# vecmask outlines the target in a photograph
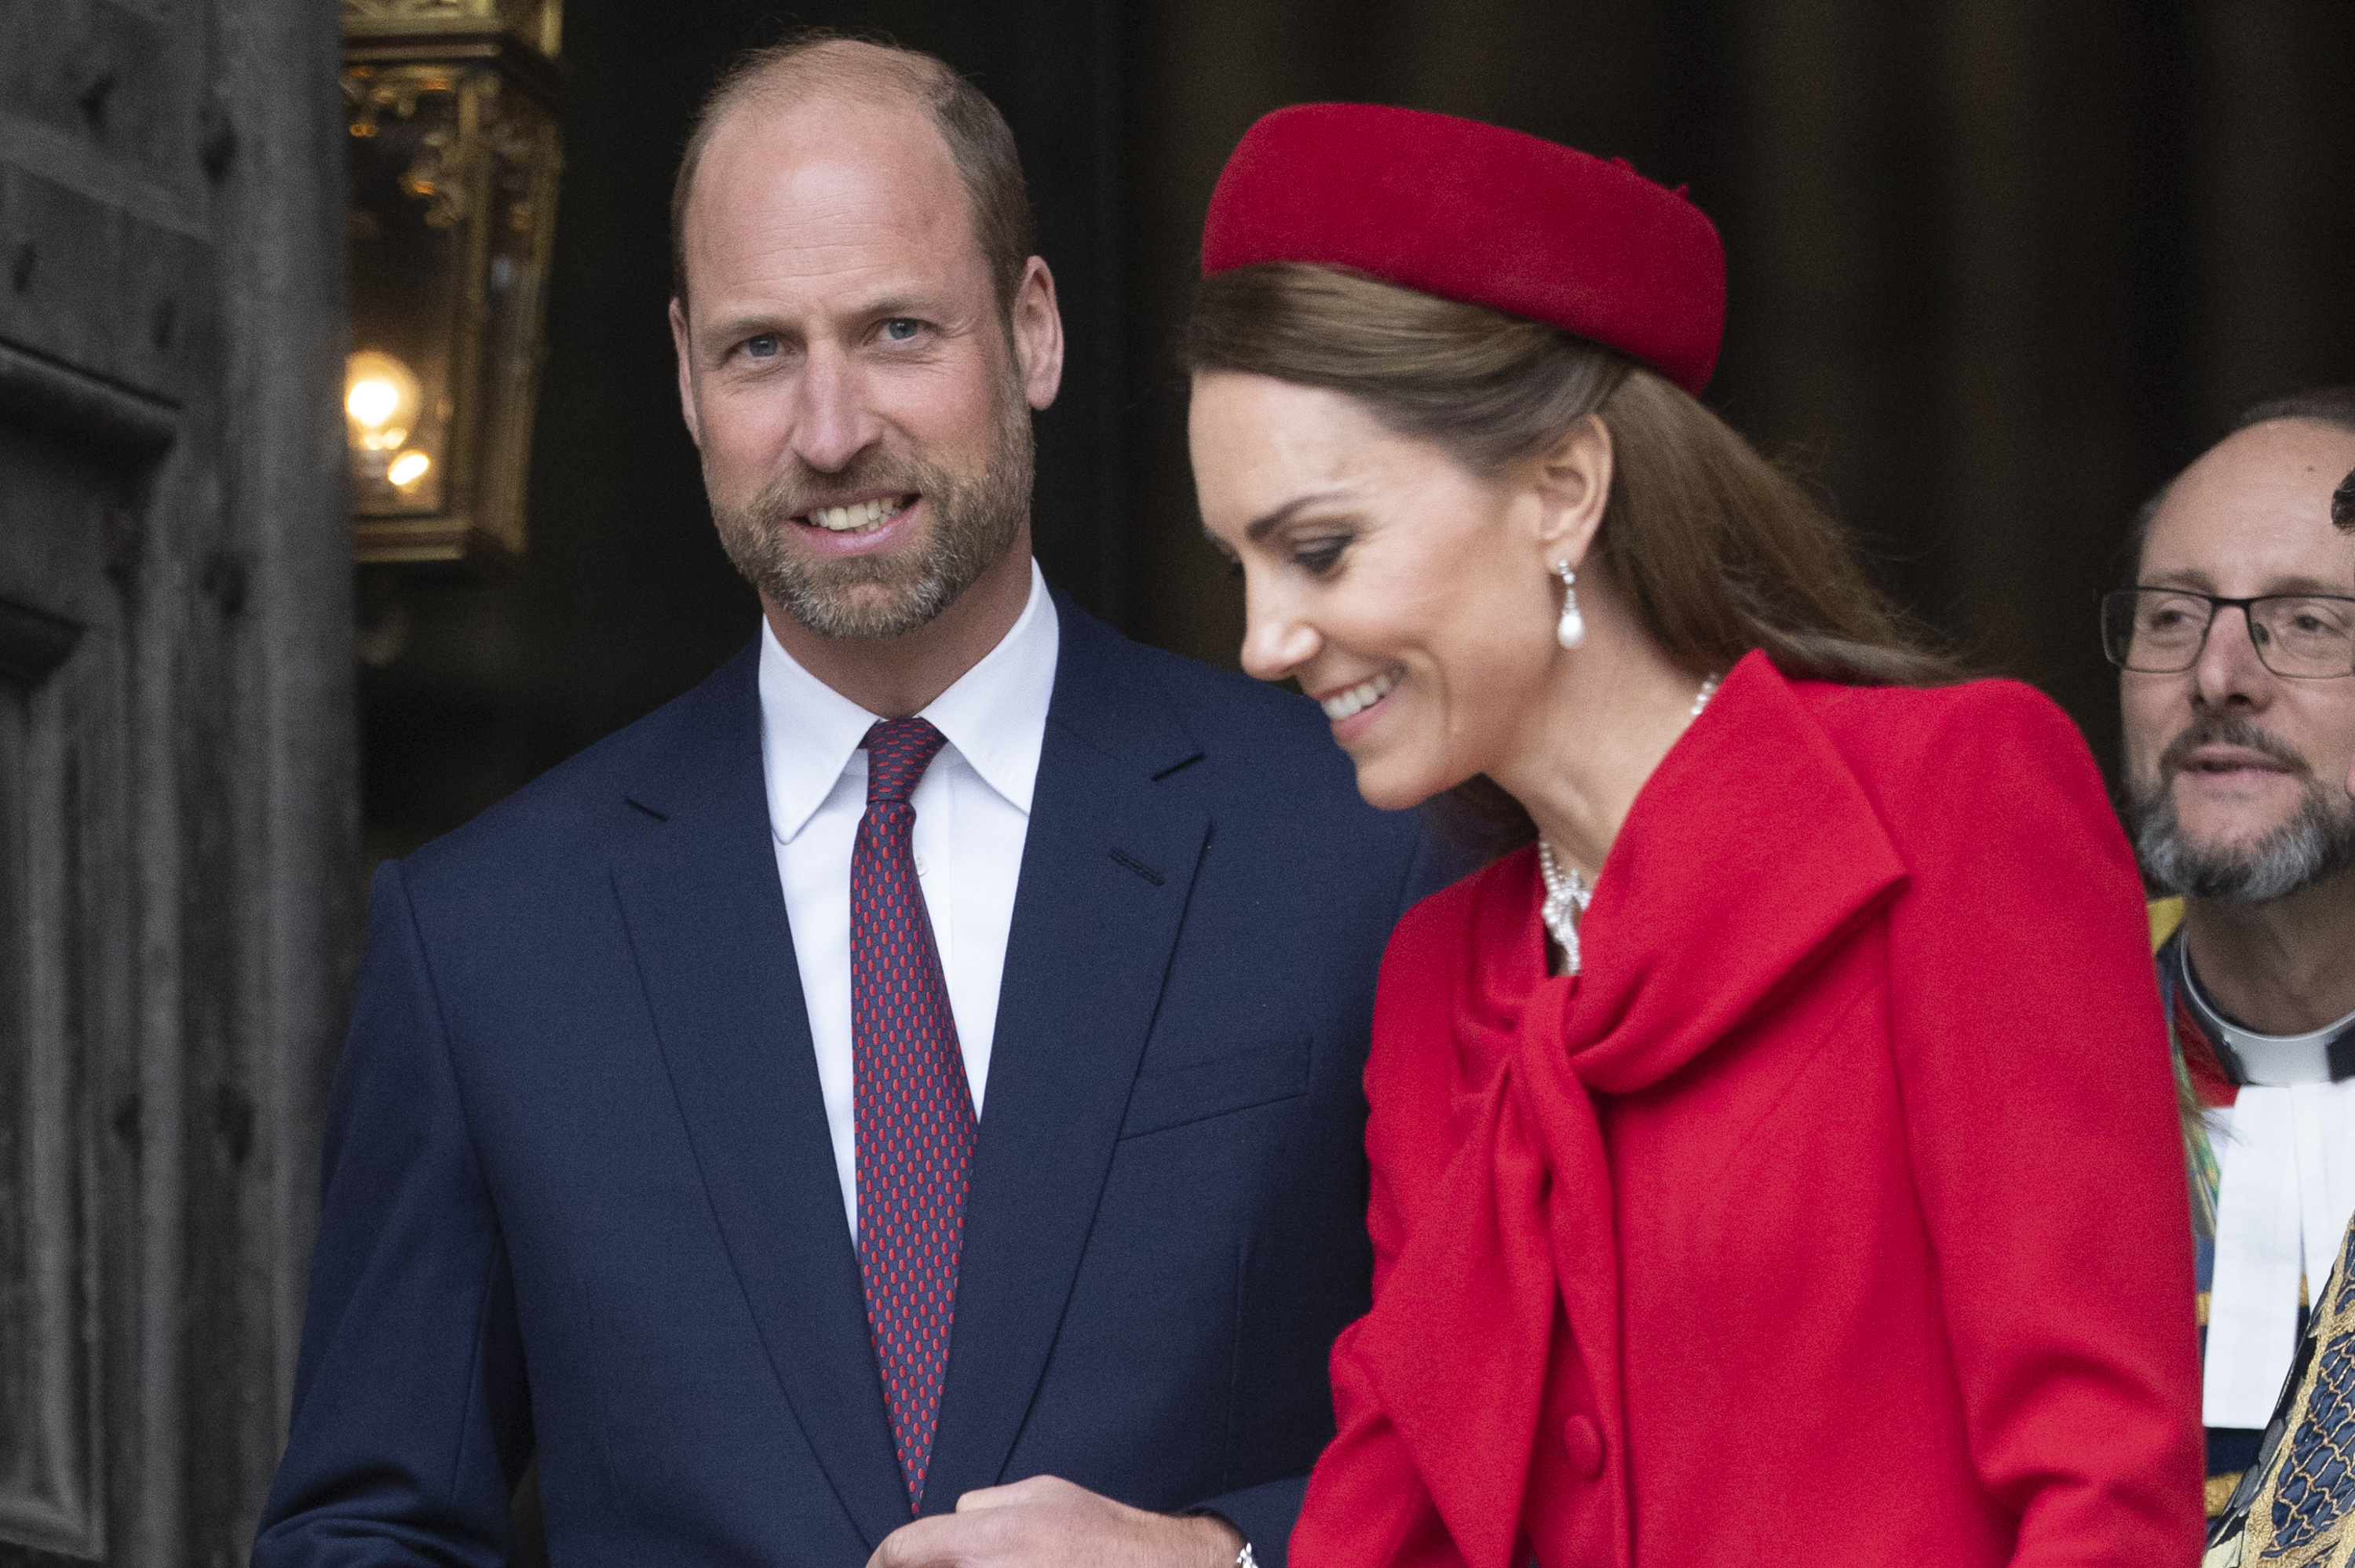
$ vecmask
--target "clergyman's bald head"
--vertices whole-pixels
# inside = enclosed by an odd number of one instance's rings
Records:
[[[2283,420],[2305,420],[2355,434],[2355,384],[2322,387],[2267,399],[2244,409],[2233,421],[2223,441],[2255,427]],[[2153,524],[2169,498],[2180,473],[2144,503],[2133,519],[2121,557],[2125,583],[2132,584],[2140,575],[2146,543]],[[2331,515],[2336,526],[2355,532],[2355,473],[2350,473],[2333,499]]]
[[[1011,132],[994,103],[938,57],[894,46],[808,29],[742,56],[725,69],[698,111],[675,183],[671,216],[675,295],[685,309],[689,300],[685,231],[696,172],[713,133],[734,114],[782,108],[826,96],[876,106],[914,105],[926,112],[944,142],[970,203],[976,243],[990,269],[1001,311],[1008,309],[1036,244],[1026,187]]]

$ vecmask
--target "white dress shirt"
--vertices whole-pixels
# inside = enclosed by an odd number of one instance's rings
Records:
[[[2203,1376],[2203,1425],[2263,1429],[2267,1424],[2296,1351],[2297,1306],[2309,1295],[2318,1299],[2355,1208],[2355,1078],[2331,1082],[2328,1046],[2353,1020],[2295,1037],[2261,1036],[2225,1019],[2187,973],[2184,991],[2211,1038],[2225,1042],[2247,1078],[2232,1105],[2204,1113],[2219,1167],[2216,1231]]]
[[[914,860],[939,952],[976,1114],[983,1107],[1005,956],[1060,644],[1058,614],[1034,561],[1027,606],[1002,641],[920,714],[947,737],[912,794]],[[847,1216],[855,1237],[858,1228],[850,941],[849,874],[856,832],[866,805],[867,754],[859,743],[878,718],[799,667],[763,623],[758,680],[767,800],[777,863]]]

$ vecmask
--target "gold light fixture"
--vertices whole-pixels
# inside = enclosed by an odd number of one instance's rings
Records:
[[[344,395],[357,560],[513,562],[526,548],[525,491],[561,148],[555,111],[561,0],[341,0],[349,165],[352,344]]]

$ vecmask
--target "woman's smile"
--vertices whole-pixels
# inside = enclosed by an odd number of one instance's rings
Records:
[[[1354,684],[1319,694],[1316,699],[1328,719],[1337,726],[1378,705],[1405,677],[1402,666],[1394,664]]]

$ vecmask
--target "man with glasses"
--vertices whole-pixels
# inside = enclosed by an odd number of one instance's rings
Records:
[[[2345,1549],[2355,1538],[2355,1512],[2343,1508],[2347,1472],[2343,1456],[2355,1431],[2355,1406],[2346,1397],[2355,1369],[2355,1230],[2340,1246],[2337,1272],[2314,1298],[2290,1372],[2252,1467],[2210,1528],[2201,1568],[2240,1568],[2297,1552],[2300,1562],[2346,1561]],[[2332,499],[2331,515],[2338,528],[2355,534],[2355,471],[2350,471]],[[2355,775],[2350,775],[2349,792],[2355,796]]]
[[[2105,648],[2121,670],[2127,813],[2147,876],[2171,897],[2152,906],[2159,969],[2194,1121],[2187,1129],[2195,1173],[2211,1513],[2220,1510],[2256,1451],[2303,1328],[2309,1289],[2319,1290],[2355,1208],[2355,808],[2348,789],[2355,760],[2355,535],[2333,520],[2333,495],[2355,461],[2355,387],[2261,404],[2147,505],[2136,522],[2132,584],[2105,596]]]

